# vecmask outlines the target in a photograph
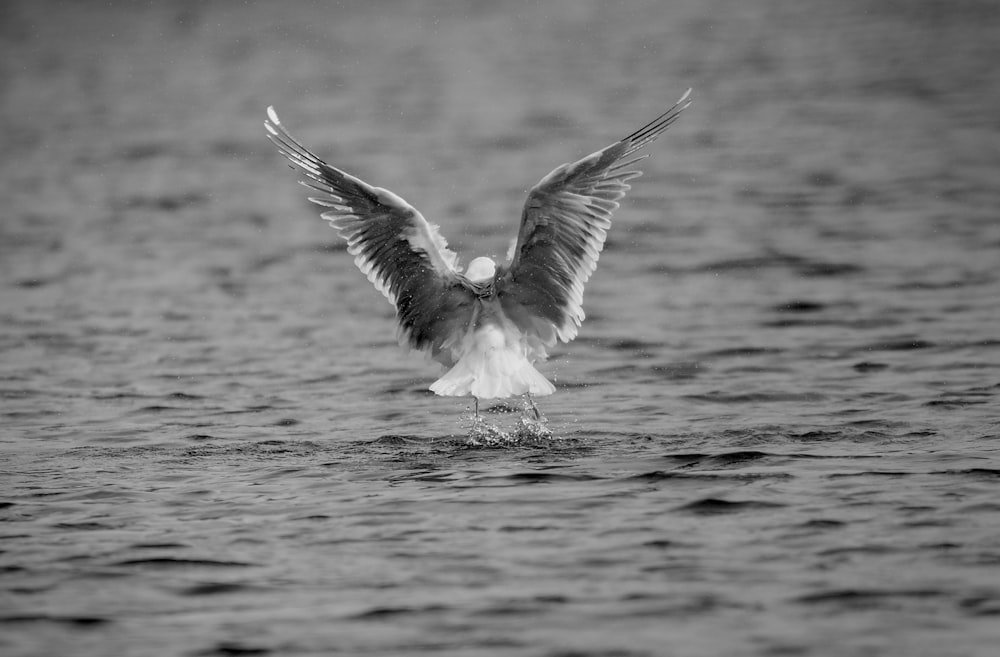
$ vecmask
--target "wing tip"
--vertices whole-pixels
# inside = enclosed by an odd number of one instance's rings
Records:
[[[685,110],[692,104],[693,100],[691,97],[693,89],[689,87],[686,92],[682,96],[675,104],[676,112],[678,114]]]
[[[273,106],[267,106],[267,118],[264,123],[265,128],[268,132],[268,136],[273,142],[275,137],[279,137],[281,133],[284,129],[275,111]],[[276,142],[274,142],[279,145],[279,149],[281,145]]]

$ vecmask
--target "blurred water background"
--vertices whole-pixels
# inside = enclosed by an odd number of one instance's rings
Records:
[[[995,655],[1000,641],[1000,274],[1000,6],[994,0],[566,2],[4,2],[0,7],[0,173],[0,651],[5,655],[499,655],[580,656]],[[542,369],[560,389],[540,403],[553,438],[489,450],[468,445],[467,402],[429,394],[438,366],[396,347],[391,308],[358,272],[263,134],[264,109],[273,103],[290,129],[326,160],[403,196],[436,223],[462,257],[505,254],[527,189],[554,167],[622,138],[665,109],[690,85],[696,102],[658,143],[621,210],[585,299],[588,322]]]

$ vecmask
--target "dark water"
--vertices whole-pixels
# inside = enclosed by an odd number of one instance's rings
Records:
[[[500,3],[210,4],[4,3],[0,9],[3,204],[0,216],[0,514],[0,651],[5,655],[896,655],[994,655],[1000,642],[1000,83],[1000,6],[993,2],[855,2]],[[426,392],[439,369],[395,346],[391,309],[357,271],[263,136],[264,107],[274,103],[291,129],[328,160],[395,191],[422,210],[465,257],[506,252],[526,189],[556,165],[600,148],[654,117],[690,85],[696,102],[660,141],[615,224],[584,304],[589,316],[579,337],[543,368],[560,390],[541,402],[553,437],[496,449],[468,445],[467,404]]]

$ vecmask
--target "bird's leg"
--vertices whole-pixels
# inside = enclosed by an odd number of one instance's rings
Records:
[[[474,423],[478,424],[480,420],[479,412],[479,408],[478,397],[474,397]]]
[[[526,398],[534,415],[535,421],[541,421],[542,417],[530,393],[526,393]]]

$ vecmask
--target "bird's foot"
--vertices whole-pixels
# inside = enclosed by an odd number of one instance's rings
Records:
[[[552,434],[551,430],[547,427],[547,420],[540,412],[530,395],[526,395],[521,416],[519,419],[515,432],[520,439],[530,441],[550,438]]]

